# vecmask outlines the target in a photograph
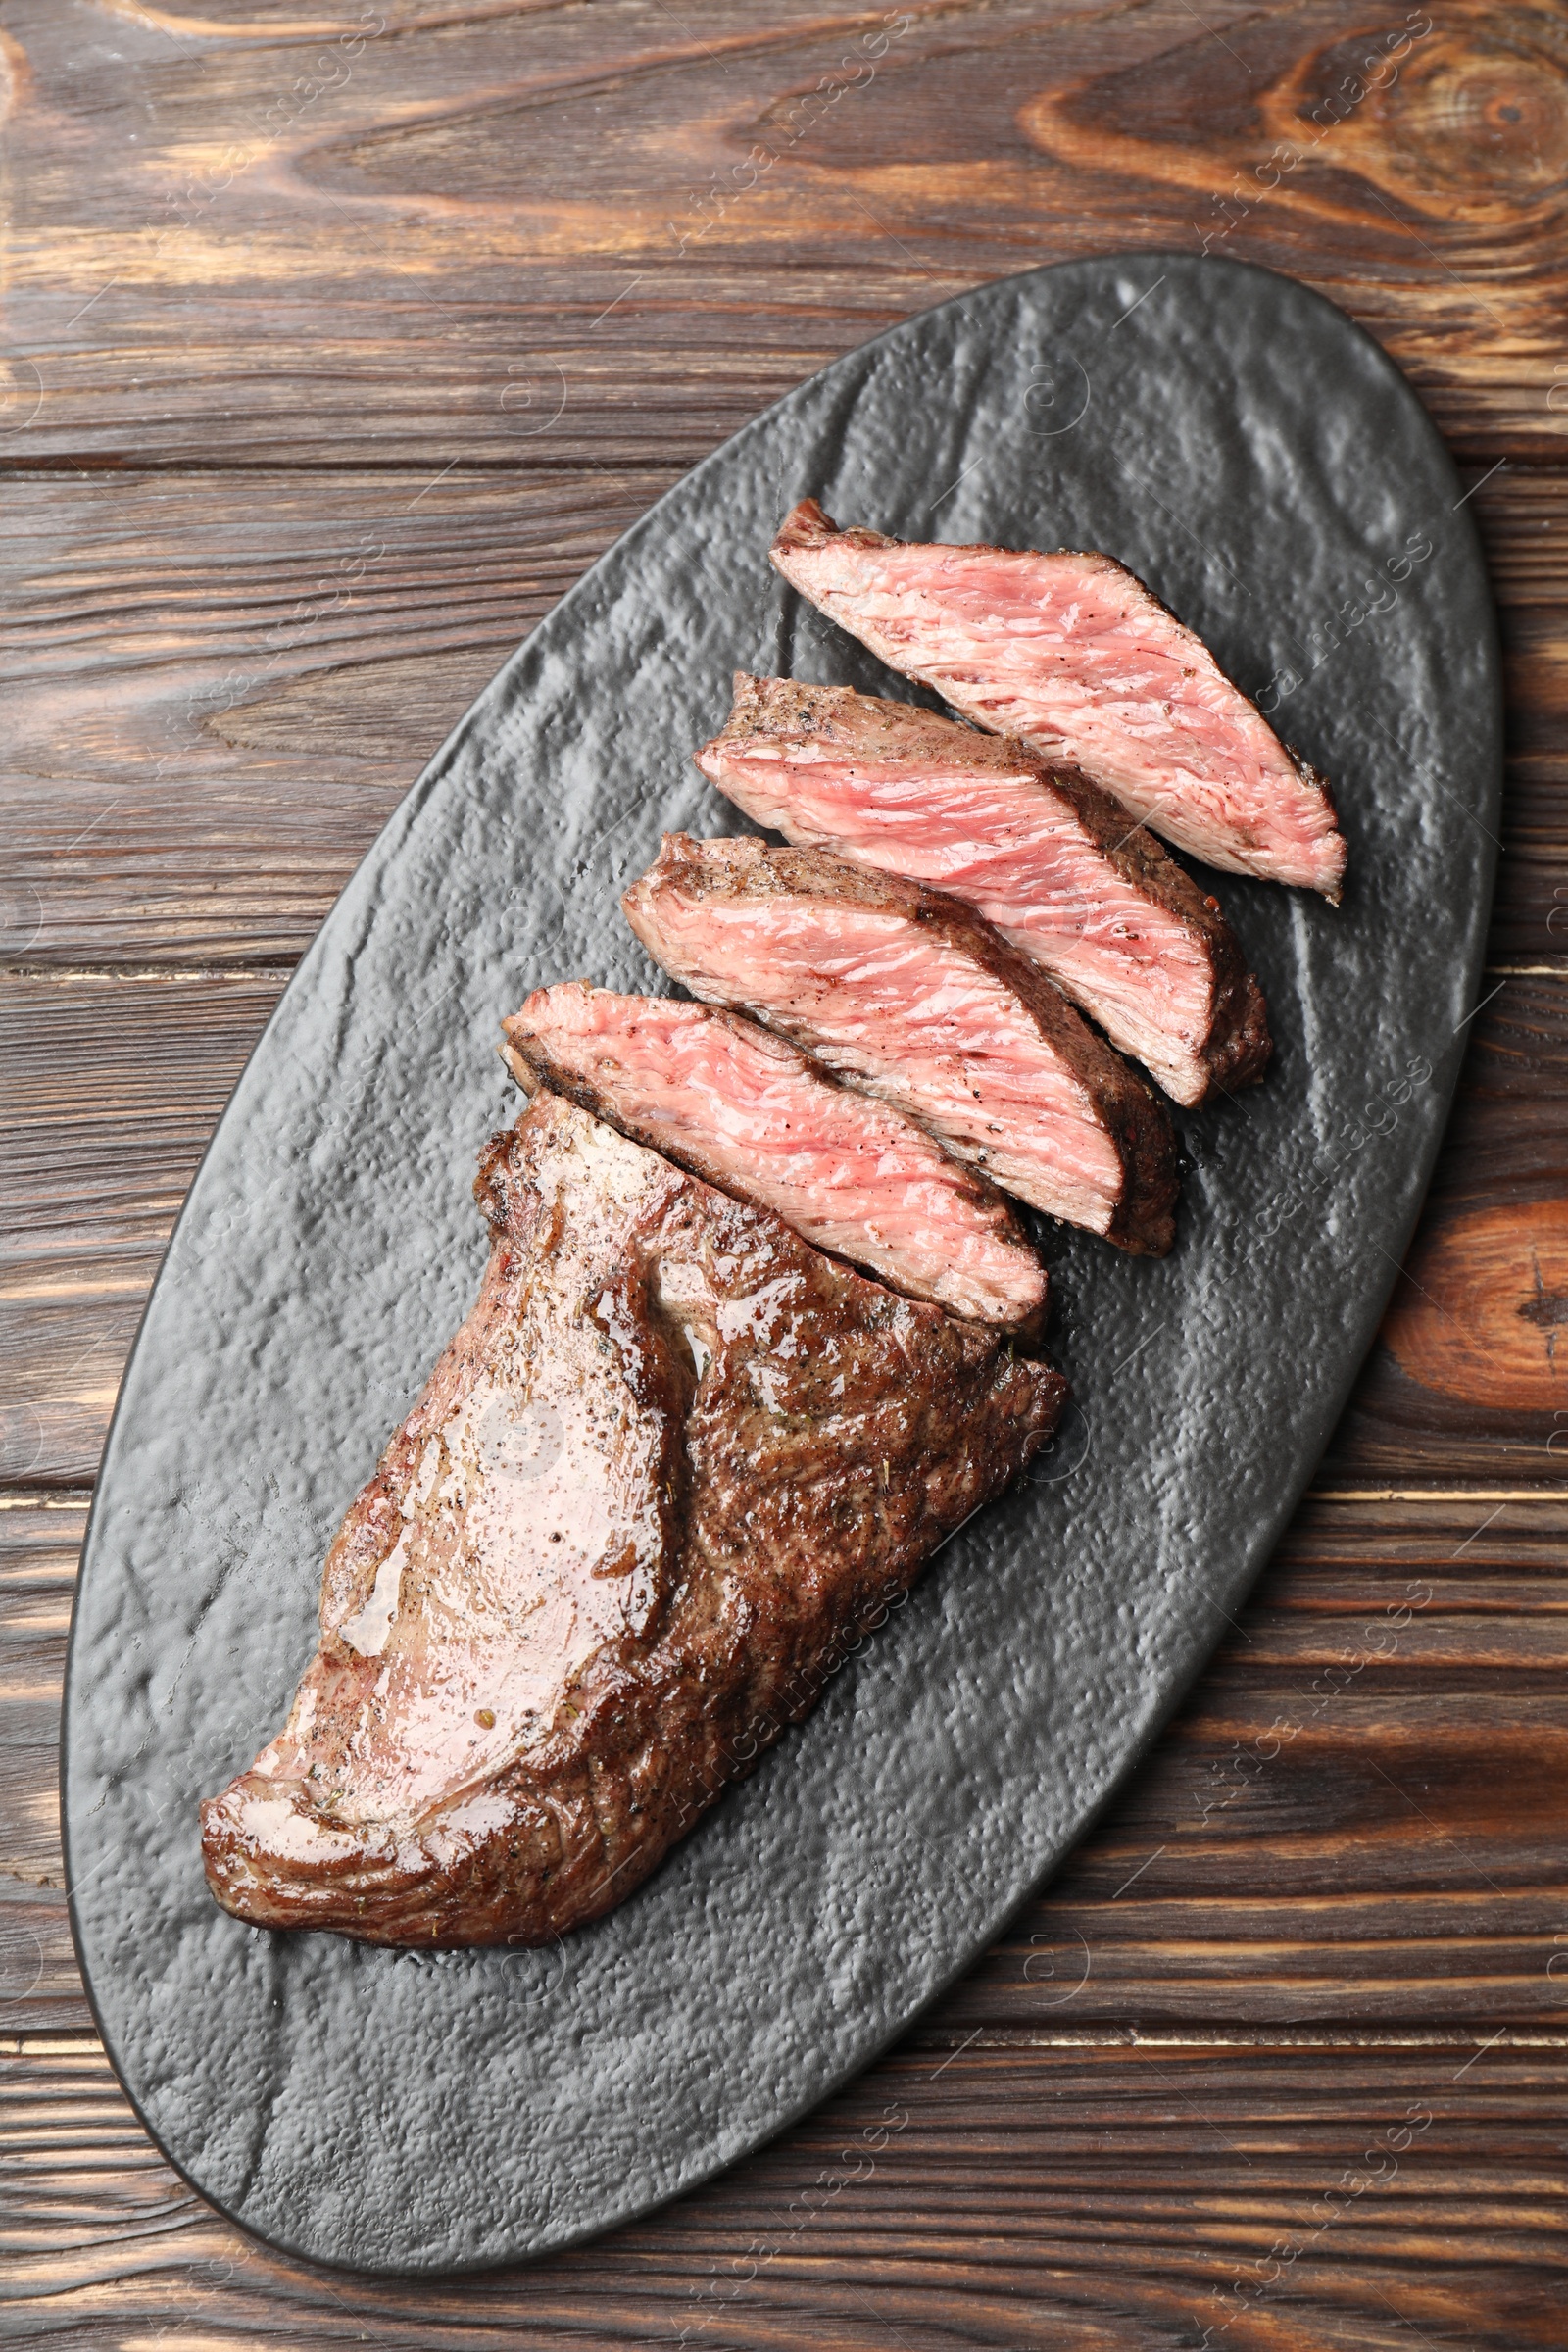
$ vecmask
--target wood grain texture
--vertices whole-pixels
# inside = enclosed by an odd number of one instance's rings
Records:
[[[1568,995],[1555,973],[1490,976],[1494,993],[1475,1017],[1460,1089],[1417,1240],[1396,1288],[1388,1317],[1318,1476],[1321,1485],[1379,1476],[1396,1484],[1445,1483],[1460,1477],[1516,1485],[1560,1479],[1568,1453],[1568,1362],[1558,1367],[1556,1333],[1568,1319],[1568,1298],[1546,1287],[1542,1268],[1552,1263],[1568,1183],[1568,1125],[1557,1105],[1568,1097]]]
[[[6,1071],[7,1115],[0,1151],[6,1220],[0,1243],[0,1479],[69,1483],[93,1476],[125,1359],[177,1209],[217,1118],[282,987],[281,972],[194,979],[0,981],[0,1064]]]
[[[441,2283],[371,2281],[308,2270],[245,2239],[193,2197],[148,2147],[96,2048],[25,2048],[0,2060],[0,2138],[14,2186],[4,2230],[11,2316],[33,2338],[135,2346],[173,2339],[206,2345],[393,2346],[651,2344],[833,2352],[1060,2346],[1083,2352],[1198,2345],[1262,2352],[1297,2343],[1394,2352],[1418,2342],[1501,2352],[1559,2346],[1564,2239],[1558,2148],[1568,2066],[1563,2050],[1476,2041],[1343,2050],[1245,2046],[1205,2050],[1035,2045],[928,2035],[885,2061],[774,2146],[652,2221],[525,2270]]]
[[[11,845],[0,889],[0,964],[286,963],[299,956],[386,816],[502,661],[584,569],[675,477],[660,468],[529,474],[434,470],[19,476],[8,483],[1,645],[11,680],[0,787]],[[1562,965],[1568,943],[1568,833],[1561,821],[1568,689],[1568,481],[1504,471],[1473,494],[1503,611],[1514,716],[1503,854],[1490,954],[1494,962]]]
[[[205,1141],[283,983],[282,970],[135,977],[94,971],[69,981],[38,967],[0,983],[0,1038],[14,1108],[4,1153],[10,1227],[0,1267],[0,1476],[64,1484],[91,1478],[146,1291]],[[1320,1484],[1450,1485],[1456,1477],[1552,1487],[1568,1476],[1568,1358],[1559,1365],[1557,1335],[1568,1326],[1568,1285],[1547,1286],[1568,1188],[1568,991],[1553,973],[1492,978],[1496,993],[1474,1018],[1458,1106],[1440,1161],[1417,1250],[1324,1464]],[[1489,1298],[1484,1329],[1462,1303],[1480,1284]],[[513,1100],[498,1069],[495,1102],[498,1124]]]
[[[6,2334],[59,2344],[1018,2346],[1284,2352],[1561,2343],[1568,1894],[1564,1882],[1568,1244],[1568,33],[1549,3],[934,0],[899,12],[739,0],[14,1],[2,32],[8,347],[0,371],[8,727],[0,751],[0,2283]],[[1489,988],[1422,1233],[1314,1493],[1196,1693],[1051,1886],[891,2058],[774,2148],[637,2230],[530,2271],[438,2287],[372,2285],[274,2259],[218,2221],[150,2149],[95,2047],[68,1938],[54,1783],[57,1697],[85,1502],[124,1352],[199,1151],[292,965],[387,813],[505,654],[678,472],[817,367],[932,301],[1039,261],[1203,244],[1298,274],[1359,318],[1410,372],[1460,460],[1500,600],[1511,701],[1507,803]]]
[[[937,2011],[932,2027],[1133,2032],[1315,2027],[1350,2036],[1377,2030],[1568,2032],[1568,1965],[1551,1966],[1568,1920],[1559,1825],[1568,1804],[1568,1595],[1560,1577],[1568,1495],[1523,1501],[1308,1502],[1193,1699],[1054,1881]],[[71,1587],[85,1505],[61,1497],[0,1509],[0,1697],[12,1728],[0,1771],[0,2033],[83,2028],[90,2022],[71,1961],[56,1808],[54,1743]]]
[[[502,661],[591,563],[675,477],[658,469],[531,477],[440,474],[438,466],[416,473],[29,477],[9,484],[8,615],[0,636],[19,697],[0,780],[11,839],[0,960],[15,963],[292,963],[396,803]]]
[[[1108,0],[924,0],[900,11],[721,0],[444,7],[205,8],[18,0],[8,17],[14,331],[8,439],[18,461],[423,462],[431,450],[500,463],[690,463],[787,386],[911,309],[1007,271],[1118,244],[1231,253],[1303,275],[1368,323],[1410,373],[1464,455],[1559,458],[1563,215],[1564,30],[1551,0],[1442,0],[1428,8],[1320,0],[1276,8]]]

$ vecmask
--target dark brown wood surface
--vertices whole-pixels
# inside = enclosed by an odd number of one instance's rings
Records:
[[[0,1281],[0,2333],[60,2344],[832,2347],[1556,2347],[1568,2340],[1563,2191],[1568,2042],[1568,13],[1561,4],[945,0],[893,12],[722,0],[15,1],[3,17],[8,333],[0,398],[6,678],[0,886],[4,1258]],[[207,1135],[292,965],[380,822],[505,653],[677,473],[821,364],[929,302],[1033,262],[1203,244],[1298,273],[1364,321],[1411,375],[1465,469],[1501,607],[1511,693],[1509,792],[1489,974],[1437,1183],[1389,1318],[1309,1500],[1188,1707],[1049,1891],[893,2056],[773,2148],[638,2229],[528,2271],[443,2285],[371,2283],[277,2259],[215,2218],[151,2150],[95,2044],[66,1928],[55,1791],[58,1697],[74,1565],[102,1437],[143,1298]]]

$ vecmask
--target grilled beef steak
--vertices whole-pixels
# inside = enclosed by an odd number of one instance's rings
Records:
[[[960,901],[815,851],[770,848],[754,838],[701,843],[666,834],[657,863],[621,900],[633,929],[663,966],[705,1001],[743,1006],[819,1057],[836,1075],[897,1106],[1018,1197],[1137,1251],[1160,1253],[1171,1246],[1176,1176],[1169,1122],[1153,1094],[1084,1022],[1050,982]]]
[[[1163,837],[1222,869],[1312,888],[1339,902],[1347,852],[1326,779],[1283,746],[1253,703],[1224,675],[1205,647],[1132,573],[1103,554],[1014,552],[987,546],[911,545],[858,527],[841,529],[809,499],[788,515],[770,555],[789,582],[892,666],[926,683],[977,725],[1020,738],[1049,760],[1070,760]]]
[[[807,1242],[862,1265],[903,1292],[986,1322],[1015,1326],[1040,1312],[1048,1295],[1046,1272],[1002,1198],[896,1109],[834,1083],[798,1050],[751,1022],[700,1004],[618,995],[578,982],[538,990],[504,1026],[509,1061],[529,1092],[540,1080],[726,1192],[782,1216]]]
[[[697,754],[697,764],[742,810],[795,844],[834,851],[861,865],[896,872],[964,899],[1036,962],[1177,1101],[1190,1106],[1260,1076],[1271,1051],[1263,997],[1219,907],[1117,803],[1073,771],[1053,768],[1016,741],[983,734],[928,711],[855,692],[738,674],[733,711],[723,731]]]
[[[476,1189],[495,1238],[479,1299],[340,1529],[325,1563],[318,1646],[283,1731],[202,1815],[211,1890],[239,1919],[424,1948],[547,1939],[616,1905],[785,1725],[804,1714],[847,1649],[951,1530],[1006,1484],[1048,1436],[1064,1395],[1059,1375],[977,1326],[901,1298],[814,1251],[773,1215],[737,1203],[543,1089],[516,1127],[490,1142]]]

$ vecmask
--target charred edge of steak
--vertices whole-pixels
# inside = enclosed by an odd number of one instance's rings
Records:
[[[847,1274],[764,1212],[745,1208],[671,1170],[662,1204],[638,1234],[629,1267],[676,1378],[681,1463],[668,1536],[679,1570],[653,1632],[607,1642],[571,1678],[562,1725],[482,1786],[486,1817],[466,1819],[466,1791],[420,1814],[343,1827],[306,1863],[291,1854],[280,1885],[273,1853],[249,1849],[232,1808],[253,1796],[312,1807],[310,1784],[243,1774],[202,1807],[207,1877],[216,1899],[248,1924],[333,1931],[369,1943],[436,1950],[486,1944],[545,1944],[612,1910],[645,1881],[733,1781],[742,1780],[919,1575],[943,1540],[1025,1468],[1054,1428],[1068,1390],[1054,1367],[991,1334]],[[770,1343],[737,1334],[720,1374],[695,1371],[680,1312],[659,1303],[656,1265],[707,1249],[715,1266],[758,1280],[757,1260],[786,1278],[806,1323],[862,1346],[860,1409],[899,1403],[876,1444],[893,1461],[865,1461],[851,1411],[829,1445],[757,1399],[749,1376],[751,1350]],[[488,1345],[474,1318],[504,1312],[508,1290],[526,1285],[563,1228],[543,1210],[530,1140],[519,1125],[486,1144],[474,1192],[493,1233],[482,1296],[343,1524],[398,1519],[398,1499],[411,1475],[409,1430],[461,1375],[464,1348]],[[823,1386],[832,1369],[808,1349],[787,1377]],[[806,1499],[788,1469],[797,1446],[811,1476]],[[832,1545],[834,1576],[821,1578],[823,1545]]]
[[[1171,1123],[1154,1089],[1088,1023],[1050,978],[967,904],[926,885],[817,851],[773,847],[750,836],[700,845],[684,834],[665,834],[656,865],[634,890],[690,879],[695,892],[711,892],[713,856],[718,853],[726,887],[733,896],[768,898],[780,889],[805,897],[830,900],[841,896],[922,926],[1017,996],[1060,1059],[1073,1071],[1118,1152],[1123,1189],[1104,1238],[1134,1254],[1164,1255],[1172,1246],[1180,1162]]]
[[[1202,1054],[1210,1078],[1203,1100],[1234,1094],[1263,1077],[1273,1052],[1265,999],[1256,977],[1238,958],[1233,969],[1216,973],[1215,1015]]]
[[[841,526],[828,515],[816,498],[800,500],[782,521],[768,554],[777,567],[781,555],[818,550],[833,540],[846,541],[874,552],[903,543],[888,535],[861,525]]]
[[[596,1658],[578,1684],[582,1755],[563,1770],[551,1800],[560,1807],[574,1785],[585,1789],[599,1840],[588,1847],[593,1881],[587,1900],[562,1886],[553,1899],[570,1928],[599,1918],[646,1881],[730,1786],[749,1777],[785,1730],[808,1715],[850,1653],[917,1581],[947,1533],[1007,1487],[1051,1436],[1067,1396],[1067,1382],[1046,1361],[976,1327],[881,1292],[890,1316],[908,1313],[931,1319],[953,1350],[945,1387],[935,1387],[916,1408],[893,1481],[919,1476],[920,1464],[941,1464],[954,1491],[921,1501],[904,1542],[846,1599],[826,1629],[814,1621],[810,1601],[783,1610],[775,1622],[730,1627],[726,1640],[737,1643],[735,1677],[728,1689],[716,1689],[708,1622],[701,1616],[672,1616],[663,1639],[643,1658]],[[707,1503],[720,1484],[733,1484],[744,1505],[751,1465],[744,1447],[700,1410],[687,1425],[688,1492]],[[1012,1400],[989,1446],[966,1449],[961,1465],[943,1461],[945,1435],[920,1426],[966,1400],[988,1422],[1005,1392]],[[736,1563],[728,1548],[719,1554],[710,1514],[700,1508],[686,1520],[687,1578],[718,1592]],[[641,1819],[628,1820],[624,1806],[605,1798],[623,1779],[638,1786]],[[747,1508],[743,1546],[750,1557],[758,1532]],[[809,1246],[791,1237],[792,1249],[810,1256]]]
[[[1088,837],[1120,876],[1185,929],[1213,974],[1209,1029],[1199,1050],[1216,1091],[1231,1093],[1262,1076],[1272,1053],[1264,997],[1218,901],[1204,892],[1144,825],[1129,825],[1128,810],[1077,769],[1047,760],[1015,737],[984,734],[957,719],[838,686],[821,687],[736,671],[733,708],[724,727],[696,757],[701,768],[710,753],[721,763],[724,746],[775,739],[827,742],[851,757],[950,764],[1001,774],[1024,773],[1069,804]]]
[[[1322,802],[1341,846],[1340,872],[1334,887],[1319,886],[1319,893],[1333,906],[1342,904],[1348,849],[1340,823],[1337,800],[1329,779],[1281,736],[1256,703],[1220,664],[1211,648],[1136,572],[1102,551],[1073,550],[1048,551],[1005,549],[994,543],[964,543],[961,552],[1002,556],[1053,552],[1083,557],[1093,555],[1123,572],[1178,629],[1201,644],[1221,677],[1272,734],[1302,786]],[[910,544],[860,525],[839,526],[813,498],[800,501],[783,521],[769,550],[769,561],[788,579],[786,561],[792,553],[816,553],[836,541],[872,553]]]

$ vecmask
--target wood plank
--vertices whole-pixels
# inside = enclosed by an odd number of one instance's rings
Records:
[[[1568,1798],[1568,1600],[1559,1578],[1568,1497],[1520,1502],[1306,1503],[1243,1616],[1152,1754],[1054,1881],[935,2013],[956,2034],[975,2028],[1220,2032],[1311,2025],[1347,2034],[1389,2028],[1568,2030],[1568,1982],[1547,1974],[1565,1919],[1560,1825]],[[0,1756],[0,2031],[80,2028],[90,2023],[71,1960],[58,1835],[54,1735],[72,1580],[85,1506],[15,1502],[0,1512],[0,1699],[9,1729]]]
[[[1560,338],[1563,30],[1536,5],[1293,5],[922,0],[873,53],[880,13],[713,0],[522,1],[208,0],[202,9],[18,0],[8,16],[12,360],[0,373],[0,441],[18,568],[11,612],[0,962],[27,969],[0,993],[15,1182],[0,1348],[0,1480],[85,1480],[138,1304],[203,1140],[281,980],[388,809],[502,656],[657,491],[782,390],[899,317],[1007,270],[1106,247],[1210,249],[1289,269],[1346,305],[1404,363],[1463,460],[1502,601],[1513,708],[1506,852],[1491,954],[1506,992],[1481,1019],[1424,1240],[1312,1501],[1190,1704],[1054,1886],[894,2057],[777,2148],[636,2231],[510,2278],[377,2286],[274,2261],[216,2220],[161,2165],[88,2044],[0,2056],[9,2331],[100,2342],[667,2343],[1318,2347],[1561,2341],[1561,1835],[1567,1757],[1555,1355],[1564,1308],[1563,1005],[1525,966],[1562,967],[1568,937],[1568,527]],[[0,2023],[85,2025],[66,1933],[50,1741],[81,1497],[13,1483],[0,1500]],[[1424,2120],[1377,2185],[1366,2154],[1413,2104]]]
[[[15,977],[0,985],[0,1038],[15,1110],[2,1149],[10,1167],[6,1262],[0,1269],[0,1480],[81,1481],[93,1475],[122,1367],[160,1250],[212,1126],[283,983],[281,971],[187,978]],[[1321,1483],[1558,1485],[1568,1473],[1568,1443],[1556,1357],[1568,1313],[1568,1262],[1561,1203],[1568,1191],[1568,993],[1555,975],[1507,977],[1473,1023],[1462,1088],[1409,1269],[1328,1454]],[[1478,1283],[1488,1294],[1486,1336],[1459,1344]]]
[[[8,1118],[0,1146],[5,1204],[0,1232],[0,1480],[84,1481],[94,1475],[125,1357],[175,1215],[216,1120],[281,989],[281,973],[182,980],[171,976],[133,984],[11,982],[0,986],[0,1062],[7,1070]]]
[[[63,1879],[56,1788],[61,1689],[72,1599],[85,1520],[85,1506],[78,1498],[63,1498],[0,1510],[0,1871],[21,1883],[57,1889]]]
[[[74,1962],[66,1912],[58,1805],[58,1731],[67,1633],[86,1512],[83,1500],[65,1497],[19,1506],[13,1497],[0,1503],[0,2033],[18,2030],[23,2023],[80,2026],[90,2022]]]
[[[525,2269],[442,2281],[375,2280],[310,2269],[247,2239],[202,2205],[145,2142],[96,2047],[30,2049],[0,2058],[0,2145],[9,2163],[7,2316],[16,2331],[127,2345],[178,2336],[210,2346],[375,2344],[415,2348],[653,2343],[882,2352],[888,2347],[1067,2345],[1105,2352],[1193,2343],[1237,2352],[1396,2352],[1413,2341],[1518,2352],[1559,2345],[1565,2247],[1558,2139],[1568,2067],[1563,2050],[1468,2043],[1352,2050],[1020,2047],[927,2036],[896,2053],[774,2145],[647,2222]]]
[[[376,831],[475,694],[540,616],[674,477],[647,470],[612,476],[581,470],[521,485],[488,475],[298,475],[35,479],[11,485],[10,619],[0,636],[17,683],[16,717],[0,776],[10,837],[0,961],[225,963],[291,962],[304,949]]]
[[[1028,265],[1119,247],[1217,252],[1291,270],[1341,302],[1396,353],[1466,456],[1561,456],[1557,386],[1565,225],[1555,192],[1562,62],[1554,17],[1518,0],[1367,12],[1343,0],[1281,7],[1059,4],[1044,15],[1033,0],[926,0],[895,12],[778,0],[761,21],[739,0],[511,7],[165,11],[94,3],[85,16],[21,0],[7,16],[14,71],[11,300],[18,342],[7,406],[12,459],[338,464],[461,456],[504,464],[689,463],[804,373],[928,302]]]
[[[504,659],[587,566],[675,477],[645,467],[525,476],[459,469],[432,482],[432,471],[20,476],[9,482],[2,649],[12,676],[0,785],[10,847],[0,890],[0,964],[281,964],[300,955],[399,797]],[[1514,744],[1491,959],[1564,967],[1568,922],[1568,477],[1503,470],[1474,494],[1504,613]]]
[[[1459,1094],[1422,1222],[1383,1328],[1318,1476],[1328,1486],[1378,1478],[1396,1484],[1476,1479],[1515,1485],[1559,1479],[1568,1445],[1557,1364],[1558,1336],[1568,1318],[1568,1274],[1560,1278],[1561,1203],[1568,1189],[1568,1145],[1561,1116],[1547,1107],[1568,1088],[1568,1005],[1559,979],[1522,976],[1492,983],[1499,992],[1475,1019]],[[1485,1337],[1468,1327],[1478,1283],[1489,1297]]]

